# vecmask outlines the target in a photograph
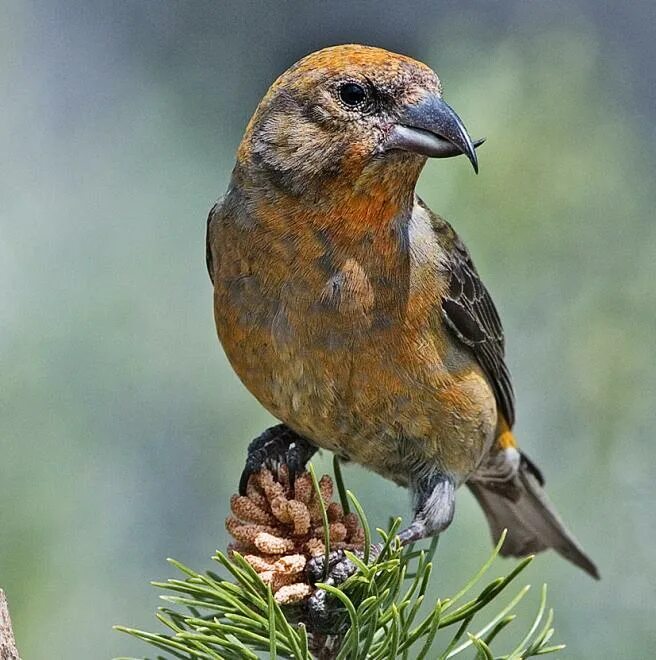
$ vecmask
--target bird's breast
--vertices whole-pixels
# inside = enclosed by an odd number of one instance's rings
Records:
[[[294,426],[317,435],[331,431],[330,436],[351,431],[356,419],[392,417],[394,405],[401,405],[409,382],[417,383],[435,377],[444,371],[440,338],[431,331],[435,318],[438,283],[427,280],[419,284],[407,258],[388,256],[382,265],[373,249],[342,257],[306,248],[305,256],[284,261],[240,246],[227,264],[224,254],[222,270],[215,282],[216,321],[220,338],[234,369],[251,392],[275,415]],[[284,248],[268,246],[280,255]]]
[[[453,357],[454,346],[440,329],[442,279],[439,270],[439,255],[432,253],[429,233],[413,248],[412,235],[402,240],[364,237],[348,250],[337,250],[330,236],[316,232],[297,232],[291,237],[282,234],[265,241],[249,241],[233,227],[227,227],[215,243],[221,246],[215,278],[215,311],[218,333],[229,360],[244,384],[272,414],[321,446],[342,453],[389,476],[399,472],[398,465],[408,459],[398,442],[400,437],[424,439],[414,447],[430,453],[440,419],[446,436],[462,435],[465,443],[467,406],[476,407],[484,397],[492,425],[494,410],[488,387],[467,356],[457,353],[467,383],[454,386]],[[458,417],[449,422],[452,408]],[[453,408],[453,398],[463,405]]]

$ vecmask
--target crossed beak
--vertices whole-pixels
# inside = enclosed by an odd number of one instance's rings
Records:
[[[484,138],[472,141],[461,120],[452,108],[436,94],[430,93],[415,103],[407,105],[402,108],[383,145],[384,151],[398,149],[436,158],[445,158],[465,154],[471,163],[476,173],[478,173],[478,164],[475,149],[484,142]]]

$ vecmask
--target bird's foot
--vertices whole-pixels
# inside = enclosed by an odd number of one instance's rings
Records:
[[[306,602],[306,612],[308,624],[311,630],[317,633],[344,633],[349,621],[348,616],[340,602],[323,589],[316,589]],[[334,550],[328,556],[328,571],[325,570],[326,556],[322,555],[314,558],[307,563],[306,572],[310,584],[323,583],[333,586],[339,586],[357,572],[357,565],[348,558],[343,550]],[[369,560],[374,562],[378,557],[382,549],[382,544],[373,544],[370,549]],[[364,551],[354,551],[353,554],[360,559],[364,560]]]
[[[320,582],[336,586],[343,583],[356,572],[357,566],[346,555],[345,551],[340,549],[331,551],[328,556],[328,570],[325,568],[326,556],[323,554],[312,559],[307,563],[306,572],[310,584],[314,584]],[[372,550],[370,553],[370,559],[375,559],[378,555],[381,549],[376,545],[372,545]],[[359,550],[352,553],[360,559],[364,559],[364,552]]]
[[[304,438],[290,429],[284,423],[268,429],[250,443],[245,466],[240,479],[239,489],[240,495],[245,495],[248,482],[251,475],[266,467],[276,472],[280,466],[286,465],[289,471],[290,484],[294,482],[295,476],[303,471],[307,463],[318,449]]]

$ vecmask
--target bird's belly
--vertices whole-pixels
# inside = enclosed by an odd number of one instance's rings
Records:
[[[316,444],[348,458],[406,486],[413,472],[425,465],[437,466],[463,479],[476,467],[491,441],[496,422],[494,398],[478,367],[465,354],[458,355],[426,324],[395,318],[366,304],[366,296],[359,296],[360,304],[331,307],[301,291],[290,291],[274,303],[254,301],[238,310],[227,298],[216,304],[218,333],[231,363],[245,385],[271,413]]]

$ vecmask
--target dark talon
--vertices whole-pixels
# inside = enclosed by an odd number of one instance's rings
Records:
[[[322,589],[316,589],[306,602],[306,612],[309,629],[316,633],[331,634],[343,634],[348,626],[349,618],[342,604]],[[306,573],[309,583],[315,585],[318,581],[337,587],[358,571],[356,565],[347,558],[343,549],[330,552],[328,559],[328,576],[325,575],[325,555],[318,556],[309,561],[306,568]],[[375,561],[382,549],[381,545],[373,544],[370,551],[370,561]],[[358,558],[364,559],[364,551],[353,552]]]
[[[328,575],[325,574],[325,555],[321,555],[313,558],[309,561],[306,567],[306,574],[310,583],[325,582],[326,584],[337,585],[341,584],[354,574],[357,570],[357,566],[347,557],[345,551],[340,549],[340,550],[331,551],[328,558]],[[369,558],[370,563],[376,560],[382,549],[382,544],[372,544],[370,549]],[[364,552],[359,550],[352,553],[360,559],[364,560]]]
[[[338,585],[342,583],[356,572],[357,568],[354,563],[349,560],[343,550],[336,550],[329,553],[328,564],[328,570],[327,575],[325,569],[325,555],[316,556],[308,562],[306,569],[307,576],[311,584],[318,582],[323,582],[333,585]],[[353,553],[361,559],[364,555],[360,550]]]
[[[308,461],[317,450],[315,446],[283,424],[279,424],[266,430],[249,444],[246,463],[240,479],[239,488],[239,494],[245,495],[250,476],[264,467],[268,467],[274,471],[283,464],[288,466],[290,477],[290,484],[294,482],[296,475],[304,470]]]

